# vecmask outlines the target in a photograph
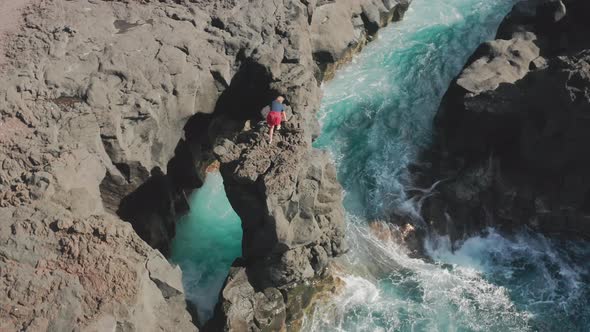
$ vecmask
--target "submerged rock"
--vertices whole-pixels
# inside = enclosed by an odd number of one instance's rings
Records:
[[[474,54],[463,71],[451,85],[444,98],[436,118],[437,144],[432,159],[434,166],[425,172],[433,176],[424,182],[446,179],[438,187],[439,194],[428,199],[424,206],[424,216],[440,232],[449,233],[456,239],[491,225],[510,228],[524,225],[546,233],[586,238],[590,236],[590,219],[586,216],[590,208],[590,174],[586,171],[590,165],[588,142],[590,130],[586,119],[590,104],[590,27],[586,19],[590,11],[587,1],[559,1],[525,1],[518,3],[499,28],[497,40],[483,44]]]

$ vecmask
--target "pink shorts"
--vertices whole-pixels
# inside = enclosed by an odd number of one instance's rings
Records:
[[[266,120],[269,126],[278,126],[280,125],[282,120],[282,116],[281,112],[274,112],[272,111],[268,113]]]

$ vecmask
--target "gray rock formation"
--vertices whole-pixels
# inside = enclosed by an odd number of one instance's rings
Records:
[[[59,331],[68,328],[95,330],[195,330],[185,305],[178,269],[171,267],[160,254],[145,243],[167,255],[177,216],[188,208],[184,197],[201,185],[205,166],[219,158],[229,200],[244,222],[243,258],[237,261],[222,293],[213,327],[231,329],[272,330],[284,327],[289,289],[306,280],[323,274],[330,258],[346,252],[340,187],[328,157],[310,146],[319,129],[315,115],[321,99],[320,80],[331,77],[336,67],[361,48],[381,26],[401,17],[408,5],[408,0],[276,1],[110,1],[94,0],[72,1],[48,0],[26,10],[24,28],[7,44],[7,63],[0,86],[0,267],[2,294],[0,313],[2,328]],[[279,92],[288,98],[290,119],[272,147],[266,142],[258,111]],[[132,224],[134,233],[120,218]]]
[[[590,165],[588,142],[590,129],[587,119],[590,106],[590,26],[587,22],[590,7],[586,1],[559,1],[525,1],[517,4],[499,28],[498,39],[484,44],[476,51],[463,71],[448,90],[436,118],[438,146],[431,157],[435,167],[425,172],[433,174],[430,183],[436,179],[447,179],[438,187],[439,195],[429,200],[424,207],[424,217],[442,232],[450,232],[454,239],[492,225],[508,229],[525,225],[533,229],[557,235],[590,237],[590,175],[587,170]]]
[[[0,331],[62,331],[71,330],[98,331],[178,331],[193,331],[197,330],[187,311],[181,281],[181,271],[171,266],[159,252],[155,251],[136,235],[131,226],[112,216],[104,215],[81,218],[57,202],[43,200],[24,205],[0,209],[0,310]]]

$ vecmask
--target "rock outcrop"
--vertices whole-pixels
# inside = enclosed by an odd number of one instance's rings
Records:
[[[525,225],[536,230],[557,235],[590,237],[590,175],[588,171],[590,150],[587,143],[590,138],[590,27],[587,19],[590,12],[589,2],[576,0],[558,1],[524,1],[517,4],[499,28],[497,40],[482,44],[447,92],[435,120],[438,144],[430,158],[434,167],[423,171],[433,176],[424,182],[442,181],[437,188],[439,193],[424,204],[424,216],[442,232],[449,233],[456,239],[487,226],[495,226],[511,229]]]
[[[317,76],[319,80],[328,80],[332,78],[340,65],[351,60],[353,55],[359,51],[367,42],[372,40],[378,30],[392,21],[401,20],[408,7],[411,0],[375,0],[363,1],[355,0],[333,1],[326,1],[318,0],[319,7],[312,12],[311,21],[313,57],[318,65]]]
[[[178,269],[171,266],[154,248],[167,255],[177,216],[188,209],[185,197],[202,183],[205,167],[219,158],[229,200],[244,222],[243,257],[236,262],[221,296],[214,325],[218,329],[278,330],[286,326],[285,303],[290,303],[289,290],[308,279],[322,275],[330,259],[346,251],[340,187],[328,157],[310,146],[319,129],[315,115],[321,99],[320,80],[332,77],[335,68],[363,46],[382,26],[402,16],[408,5],[408,0],[274,1],[197,0],[185,1],[69,1],[45,0],[25,11],[23,27],[7,45],[7,63],[0,86],[0,268],[2,295],[0,310],[1,328],[33,330],[75,328],[91,330],[196,330],[187,311]],[[257,124],[260,109],[279,92],[288,98],[290,120],[272,146],[266,143],[264,126]]]
[[[80,218],[57,202],[38,201],[24,206],[0,208],[0,281],[0,331],[64,331],[69,330],[100,331],[197,331],[186,308],[180,268],[171,266],[165,258],[139,238],[130,225],[122,222],[113,216],[105,215]]]
[[[215,318],[206,327],[212,330],[272,330],[286,327],[287,318],[297,315],[285,315],[285,300],[288,304],[291,291],[301,283],[323,274],[331,257],[339,256],[347,250],[344,240],[344,219],[341,201],[341,189],[336,179],[336,172],[327,155],[311,148],[312,140],[319,132],[315,113],[319,106],[321,95],[319,84],[330,68],[335,68],[363,46],[375,32],[371,27],[382,27],[395,18],[400,18],[409,2],[383,1],[341,1],[333,2],[309,3],[306,8],[292,3],[275,11],[276,23],[268,18],[267,23],[275,24],[273,30],[282,32],[282,57],[265,56],[263,50],[256,51],[256,60],[243,64],[249,72],[258,72],[256,85],[266,93],[257,96],[267,98],[279,93],[285,95],[288,102],[289,121],[273,145],[267,143],[265,126],[255,122],[264,103],[248,107],[244,102],[252,93],[245,95],[252,86],[252,82],[245,82],[239,71],[220,99],[212,126],[217,132],[213,152],[221,162],[221,170],[229,200],[243,222],[243,257],[237,260],[222,292]],[[244,18],[232,21],[235,25],[257,19],[262,9],[250,4],[239,7]],[[321,58],[316,55],[330,53],[331,58]],[[253,292],[255,300],[243,294]],[[363,24],[352,24],[362,17]],[[243,121],[235,123],[241,113]],[[255,311],[260,307],[267,308],[261,312]],[[224,15],[215,15],[224,21]]]

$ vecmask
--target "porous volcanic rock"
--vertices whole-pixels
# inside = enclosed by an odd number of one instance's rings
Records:
[[[150,247],[138,237],[129,224],[122,222],[113,216],[101,215],[80,218],[57,202],[43,200],[16,207],[7,207],[0,209],[0,311],[0,331],[60,331],[80,329],[87,331],[178,331],[197,331],[186,308],[180,268],[171,266],[161,254]]]

